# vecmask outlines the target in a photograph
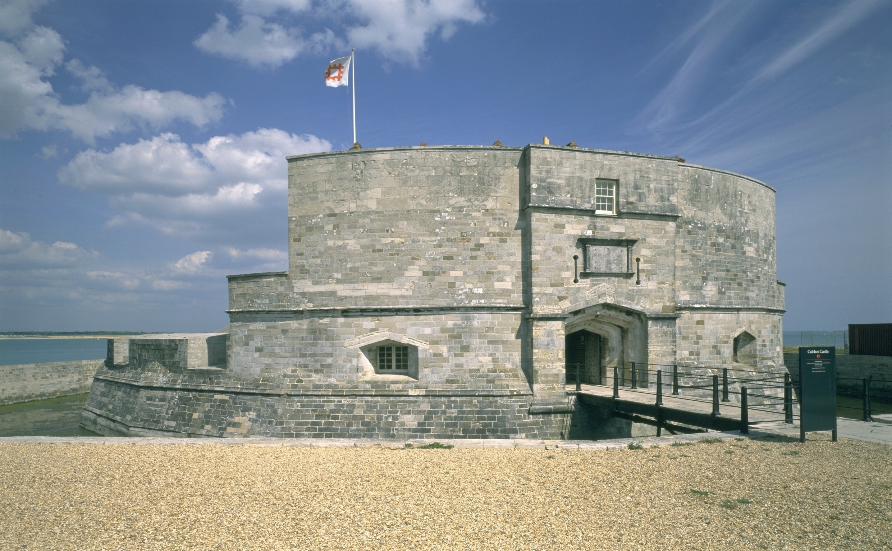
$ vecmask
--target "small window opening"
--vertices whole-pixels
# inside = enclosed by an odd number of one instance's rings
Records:
[[[751,365],[756,365],[758,358],[757,343],[755,337],[748,332],[744,331],[734,338],[732,343],[733,353],[733,362]]]
[[[616,182],[605,180],[596,180],[596,202],[595,209],[596,213],[607,214],[616,214]]]
[[[378,364],[377,366],[379,371],[408,371],[409,367],[409,346],[378,346]]]

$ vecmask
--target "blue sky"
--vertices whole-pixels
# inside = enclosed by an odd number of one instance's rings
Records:
[[[0,330],[210,331],[228,325],[226,274],[287,270],[286,155],[349,148],[352,140],[349,88],[325,88],[322,75],[327,62],[356,48],[357,133],[364,148],[427,144],[524,145],[549,137],[552,143],[671,156],[752,176],[777,188],[778,277],[787,283],[785,330],[844,329],[848,323],[892,322],[892,7],[888,1],[693,1],[533,2],[404,0],[84,1],[0,1]]]

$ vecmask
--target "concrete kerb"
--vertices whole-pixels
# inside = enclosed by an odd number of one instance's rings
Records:
[[[363,448],[372,447],[397,448],[420,448],[435,443],[457,448],[509,449],[578,450],[609,450],[628,449],[629,445],[640,446],[644,448],[667,446],[677,443],[694,443],[703,440],[755,439],[769,437],[799,441],[799,425],[776,421],[751,425],[749,434],[742,434],[738,431],[712,431],[656,437],[641,437],[594,441],[588,440],[494,439],[360,439],[338,438],[278,438],[256,437],[197,438],[156,436],[130,437],[70,437],[26,436],[0,437],[0,444],[33,443],[57,444],[150,445],[236,445],[255,446]],[[838,417],[838,437],[892,445],[892,425],[887,422],[865,422]]]
[[[148,445],[194,445],[310,447],[354,447],[358,448],[377,447],[393,448],[420,447],[432,444],[433,440],[416,439],[402,440],[362,439],[317,439],[245,438],[190,438],[168,437],[59,437],[37,436],[16,436],[12,437],[0,437],[0,444],[34,443],[57,444]],[[580,440],[491,439],[475,439],[435,440],[440,444],[457,448],[567,450],[610,450],[627,449],[629,444],[640,445],[645,448],[665,446],[680,442],[691,443],[706,439],[728,440],[743,437],[756,438],[766,436],[768,432],[753,431],[748,435],[742,435],[736,431],[728,432],[709,431],[700,433],[661,437],[643,437],[596,441]]]

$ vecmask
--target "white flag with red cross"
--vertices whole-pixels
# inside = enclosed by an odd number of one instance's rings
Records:
[[[349,67],[353,56],[348,56],[331,61],[325,71],[325,84],[330,87],[347,86],[348,84]]]

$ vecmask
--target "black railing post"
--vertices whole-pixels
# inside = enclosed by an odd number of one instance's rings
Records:
[[[658,403],[656,406],[656,413],[657,433],[657,437],[661,437],[662,427],[662,408]]]
[[[791,378],[789,373],[784,373],[784,403],[785,423],[789,424],[793,424],[793,407],[792,398],[793,392]]]
[[[631,362],[631,388],[633,389],[637,389],[637,375],[636,364],[635,362]]]
[[[720,415],[719,408],[719,396],[718,375],[713,375],[713,401],[712,399],[713,410],[711,414],[714,417]]]
[[[614,366],[614,374],[613,397],[614,400],[619,398],[619,387],[618,366]]]
[[[863,421],[871,421],[871,410],[869,390],[870,382],[870,378],[863,378]]]
[[[662,400],[662,370],[657,370],[656,398],[656,405],[659,406],[663,405]]]
[[[580,392],[581,390],[580,369],[580,364],[576,362],[576,392]]]
[[[740,430],[741,434],[748,434],[748,407],[747,386],[741,386],[741,425]]]
[[[672,395],[679,395],[678,371],[678,364],[673,364],[673,388]]]
[[[729,402],[728,379],[728,369],[723,367],[723,383],[722,398],[722,402]]]

